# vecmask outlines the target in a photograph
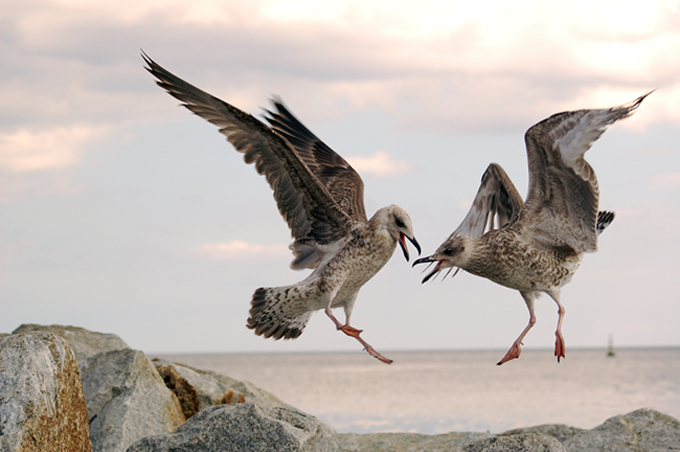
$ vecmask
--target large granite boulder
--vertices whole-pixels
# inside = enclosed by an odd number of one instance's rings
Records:
[[[78,366],[74,353],[63,339],[53,334],[44,332],[9,335],[0,339],[0,449],[4,452],[41,452],[45,451],[66,452],[81,452],[92,451],[89,437],[87,409],[83,393]]]
[[[539,433],[554,437],[556,439],[561,443],[563,443],[568,439],[578,434],[589,431],[584,429],[569,426],[562,424],[545,424],[531,427],[514,429],[504,433],[504,435],[510,435],[518,433]]]
[[[23,325],[11,335],[0,334],[0,448],[1,452],[29,451],[186,452],[236,451],[375,452],[499,452],[507,451],[544,452],[667,452],[680,450],[680,421],[651,409],[642,409],[610,419],[592,430],[552,424],[512,430],[502,434],[476,433],[451,433],[440,435],[426,435],[406,433],[338,434],[312,416],[301,412],[249,383],[237,381],[216,373],[158,360],[153,363],[140,351],[132,350],[118,336],[91,332],[80,327]]]
[[[312,416],[290,408],[261,406],[253,403],[243,403],[210,407],[193,416],[175,432],[170,434],[149,436],[132,445],[127,452],[298,452],[335,452],[339,450],[333,436],[335,432]]]
[[[382,433],[362,434],[346,433],[335,436],[341,452],[452,452],[460,451],[465,447],[475,442],[489,438],[494,436],[487,433],[450,433],[435,435],[429,435],[413,433]]]
[[[565,448],[556,439],[551,436],[536,432],[521,432],[510,434],[495,435],[487,433],[451,433],[435,435],[428,435],[409,433],[344,434],[337,435],[336,439],[341,452],[514,452],[518,451],[527,452],[566,452]]]
[[[123,452],[133,443],[144,436],[172,432],[185,421],[179,402],[174,394],[168,389],[150,361],[141,351],[127,349],[100,353],[88,359],[82,370],[83,380],[83,387],[88,404],[92,445],[95,452]]]
[[[56,325],[47,326],[33,325],[22,325],[14,333],[47,331],[57,334],[67,341],[77,356],[82,380],[82,386],[87,404],[91,444],[94,452],[124,452],[130,445],[144,436],[172,432],[185,420],[177,397],[168,389],[150,360],[140,351],[131,349],[117,335],[92,332],[82,328]]]
[[[619,415],[609,419],[599,426],[575,435],[564,442],[566,449],[571,452],[638,452],[642,451],[667,452],[676,452],[680,450],[680,421],[672,417],[651,409],[643,408],[624,415]]]
[[[531,432],[526,433],[504,434],[477,441],[463,448],[461,452],[563,452],[567,452],[563,445],[555,438],[541,433]]]
[[[112,334],[93,332],[83,328],[71,326],[53,325],[21,324],[12,334],[18,334],[32,332],[50,332],[65,339],[75,354],[78,361],[81,366],[85,360],[99,353],[107,351],[121,350],[130,348],[119,336]]]
[[[263,406],[280,407],[295,409],[270,393],[255,386],[248,382],[241,382],[215,372],[200,370],[181,364],[173,363],[158,359],[152,359],[153,363],[166,384],[175,394],[179,400],[184,414],[187,419],[204,409],[211,406],[236,403],[253,402]]]

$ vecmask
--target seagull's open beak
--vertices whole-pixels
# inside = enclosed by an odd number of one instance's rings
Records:
[[[427,274],[421,282],[424,283],[431,279],[434,275],[438,273],[441,268],[444,261],[442,260],[435,260],[431,255],[427,257],[421,258],[414,261],[413,266],[419,264],[426,263],[430,264],[434,262],[438,262],[437,263],[433,271]]]
[[[416,239],[408,237],[404,234],[400,232],[399,233],[399,243],[401,247],[404,254],[406,260],[409,261],[410,256],[404,239],[408,238],[410,242],[414,245],[418,252],[419,256],[421,252],[421,248]]]

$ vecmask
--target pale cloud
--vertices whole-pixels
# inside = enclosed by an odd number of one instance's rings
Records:
[[[680,189],[680,172],[671,172],[660,174],[656,176],[651,179],[651,183],[656,186],[663,189],[671,190],[675,190]]]
[[[15,172],[61,168],[73,165],[79,162],[83,145],[97,133],[91,128],[80,126],[62,127],[48,130],[32,131],[24,128],[14,132],[0,134],[0,170]]]
[[[248,243],[244,241],[235,240],[227,243],[207,243],[190,250],[190,254],[201,257],[218,260],[233,260],[240,259],[252,260],[293,257],[287,245],[275,244],[277,245],[265,245]]]
[[[5,171],[0,167],[0,204],[11,202],[21,202],[26,200],[73,195],[82,191],[84,187],[75,181],[73,176],[70,172],[62,171],[28,171],[20,173]]]
[[[380,150],[369,156],[359,156],[347,157],[347,160],[358,173],[363,174],[371,174],[383,177],[401,175],[409,173],[413,171],[413,165],[407,161],[395,159],[385,152]]]
[[[467,2],[428,0],[421,2],[280,0],[230,1],[225,2],[168,0],[112,1],[61,0],[22,7],[18,2],[7,20],[16,24],[16,48],[5,62],[11,74],[31,60],[31,67],[50,66],[35,74],[50,74],[43,79],[11,80],[16,100],[0,102],[2,109],[18,108],[13,117],[44,117],[56,122],[77,112],[82,118],[119,121],[149,118],[149,109],[171,115],[167,99],[152,91],[150,80],[145,79],[136,51],[140,45],[169,70],[248,111],[255,111],[269,93],[281,94],[301,117],[346,117],[360,110],[379,109],[394,115],[398,127],[445,132],[507,131],[509,127],[527,126],[555,112],[567,109],[617,105],[658,86],[657,107],[627,123],[626,128],[659,121],[680,122],[677,106],[680,101],[679,60],[667,56],[680,53],[677,2],[627,1],[621,4],[603,1],[560,4],[532,1],[522,3],[493,1]],[[215,53],[212,43],[229,43]],[[116,46],[102,47],[115,40]]]

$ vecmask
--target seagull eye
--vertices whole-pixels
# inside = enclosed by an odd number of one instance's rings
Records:
[[[451,256],[454,254],[454,250],[451,248],[446,248],[443,252],[444,255]]]
[[[397,227],[402,228],[406,225],[405,224],[400,218],[396,218],[395,224],[396,222]]]

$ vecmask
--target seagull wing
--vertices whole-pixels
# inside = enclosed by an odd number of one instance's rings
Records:
[[[284,138],[293,148],[297,154],[325,187],[344,212],[357,221],[367,221],[363,197],[363,181],[357,172],[353,169],[349,163],[318,138],[297,119],[283,104],[278,98],[272,101],[277,112],[268,111],[265,118],[276,132]]]
[[[597,248],[597,225],[599,194],[598,182],[593,169],[584,159],[584,155],[610,124],[632,115],[648,93],[630,103],[609,109],[581,110],[555,114],[531,127],[525,135],[529,170],[529,189],[522,217],[526,218],[525,226],[538,240],[546,245],[555,247],[568,246],[579,252],[594,252]]]
[[[219,130],[238,151],[243,153],[246,163],[254,163],[258,173],[264,175],[272,188],[279,211],[290,228],[295,241],[291,247],[296,257],[291,266],[295,268],[313,268],[320,261],[329,245],[348,236],[355,221],[340,206],[287,140],[258,119],[191,85],[160,66],[146,55],[142,54],[149,72],[158,79],[157,84],[178,100],[192,112],[219,127]]]
[[[513,183],[499,164],[491,163],[482,177],[480,186],[470,210],[459,226],[451,235],[449,239],[459,235],[474,237],[479,237],[489,230],[503,227],[515,219],[523,205],[523,201]]]

